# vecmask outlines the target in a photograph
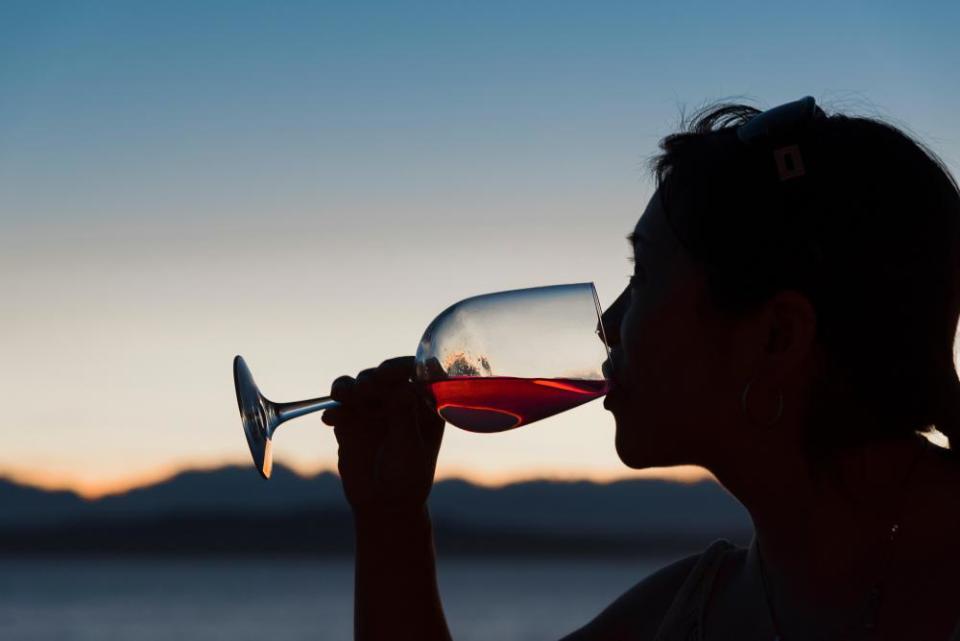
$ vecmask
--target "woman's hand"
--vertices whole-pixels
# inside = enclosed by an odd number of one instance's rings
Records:
[[[354,512],[356,543],[354,607],[355,638],[360,641],[407,638],[428,641],[451,641],[437,586],[432,530],[426,500],[432,486],[444,423],[414,384],[415,358],[408,356],[385,360],[379,367],[362,370],[356,378],[341,376],[333,382],[330,395],[342,405],[324,412],[321,419],[333,427],[339,446],[339,470],[346,497]]]
[[[326,410],[322,415],[323,422],[332,426],[339,445],[338,466],[346,497],[355,512],[391,512],[421,509],[425,504],[432,485],[445,422],[420,394],[414,382],[415,359],[412,355],[385,360],[379,367],[362,370],[355,379],[345,375],[337,378],[331,385],[331,396],[341,403],[340,407]]]

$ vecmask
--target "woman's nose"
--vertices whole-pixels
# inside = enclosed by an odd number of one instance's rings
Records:
[[[619,346],[620,340],[619,332],[621,319],[626,306],[629,300],[629,290],[627,287],[614,302],[604,311],[598,324],[598,331],[601,325],[609,347]]]

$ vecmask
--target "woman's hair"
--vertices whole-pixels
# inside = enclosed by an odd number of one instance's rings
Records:
[[[779,179],[772,148],[744,145],[736,129],[761,112],[747,105],[722,103],[702,108],[680,131],[664,138],[651,166],[667,217],[684,247],[706,269],[708,294],[718,309],[733,314],[750,310],[784,288],[806,294],[816,312],[818,341],[824,347],[827,369],[810,398],[808,446],[815,452],[938,428],[960,451],[960,387],[954,363],[954,344],[960,307],[960,189],[943,162],[922,143],[879,119],[830,113],[811,121],[789,141],[798,146],[805,174],[787,184]],[[830,425],[843,420],[843,433],[817,431],[819,412],[830,411]]]

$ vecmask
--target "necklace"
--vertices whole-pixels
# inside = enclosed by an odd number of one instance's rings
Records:
[[[889,528],[881,570],[867,595],[865,603],[859,617],[860,625],[859,633],[868,636],[872,635],[876,629],[877,614],[883,595],[883,583],[889,564],[895,538],[900,529],[900,523],[906,503],[905,496],[901,496],[896,518]],[[783,635],[774,610],[771,597],[772,592],[767,583],[765,570],[758,542],[756,550],[763,594],[766,606],[775,631],[773,641],[784,641]],[[901,495],[905,495],[907,484],[922,455],[929,447],[929,442],[922,436],[922,446],[914,456],[909,467],[898,488]],[[848,625],[842,637],[834,638],[845,638],[848,631],[856,625],[856,620]]]

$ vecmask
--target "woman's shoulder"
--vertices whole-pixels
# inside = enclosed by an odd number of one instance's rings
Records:
[[[725,539],[716,539],[703,551],[684,557],[666,565],[646,577],[625,592],[586,625],[565,637],[561,641],[596,641],[610,639],[653,639],[667,619],[684,618],[692,603],[697,603],[704,588],[709,586],[725,554],[737,547]]]

